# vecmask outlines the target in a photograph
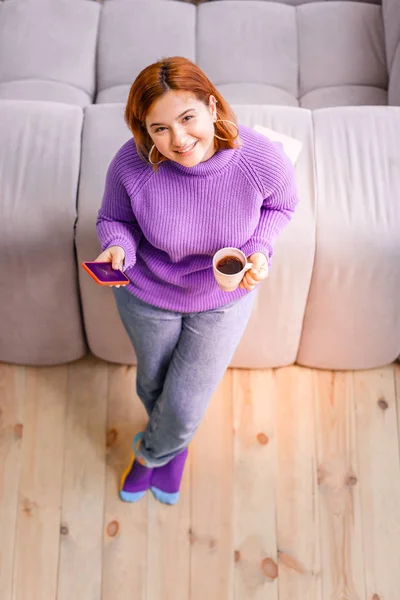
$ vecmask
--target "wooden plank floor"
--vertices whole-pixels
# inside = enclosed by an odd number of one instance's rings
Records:
[[[172,508],[160,504],[149,494],[134,506],[119,501],[118,480],[129,458],[132,436],[146,424],[145,412],[135,392],[136,369],[87,358],[67,366],[40,368],[0,364],[0,600],[252,600],[398,600],[400,596],[400,464],[399,455],[400,399],[400,365],[362,372],[332,372],[293,367],[274,370],[228,370],[191,445],[179,503]]]

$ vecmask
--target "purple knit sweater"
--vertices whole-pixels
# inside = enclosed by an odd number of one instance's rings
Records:
[[[240,126],[241,148],[218,151],[208,160],[193,167],[186,167],[170,160],[161,164],[156,172],[138,156],[133,138],[123,145],[112,160],[107,173],[104,195],[97,221],[97,231],[103,250],[110,246],[119,245],[125,249],[124,270],[131,282],[127,287],[132,294],[150,304],[165,309],[180,312],[198,312],[220,307],[241,297],[250,292],[239,288],[233,292],[222,292],[215,280],[212,267],[212,257],[219,248],[230,246],[238,247],[248,256],[255,252],[263,252],[267,257],[270,266],[275,239],[290,220],[298,202],[294,168],[280,146],[248,127]]]

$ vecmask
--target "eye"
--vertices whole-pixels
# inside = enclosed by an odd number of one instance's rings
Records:
[[[158,133],[166,129],[165,127],[158,127],[155,131],[155,133]]]
[[[195,117],[192,115],[188,115],[184,117],[183,121],[187,121],[189,118],[189,120]]]

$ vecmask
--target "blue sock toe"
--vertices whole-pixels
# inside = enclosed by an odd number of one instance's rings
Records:
[[[145,494],[146,493],[145,491],[135,492],[129,492],[122,490],[120,490],[120,496],[123,501],[128,502],[132,502],[130,503],[136,502],[142,498]]]
[[[161,490],[155,487],[151,487],[150,489],[157,500],[165,504],[172,505],[176,504],[178,502],[179,496],[179,491],[175,493],[168,493]]]

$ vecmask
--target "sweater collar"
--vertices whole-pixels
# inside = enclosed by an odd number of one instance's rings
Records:
[[[161,164],[160,167],[167,172],[167,171],[179,173],[186,176],[195,177],[209,177],[217,174],[226,168],[238,158],[238,153],[237,149],[220,149],[211,158],[206,161],[200,163],[193,167],[187,167],[177,162],[170,160]]]

